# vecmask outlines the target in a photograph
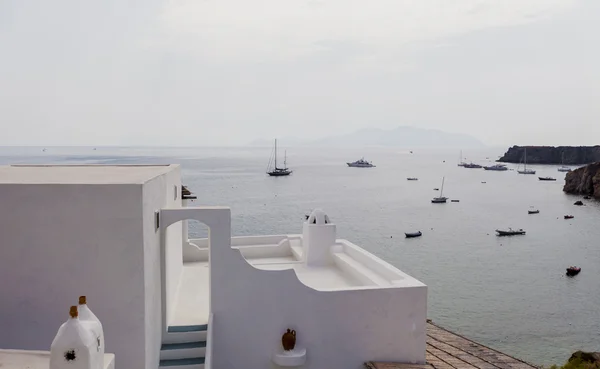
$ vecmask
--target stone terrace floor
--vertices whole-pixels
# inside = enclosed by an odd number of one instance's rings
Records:
[[[537,369],[537,367],[518,359],[472,341],[438,326],[428,320],[427,327],[427,339],[426,358],[427,364],[422,365],[373,362],[365,363],[366,368],[371,369]]]

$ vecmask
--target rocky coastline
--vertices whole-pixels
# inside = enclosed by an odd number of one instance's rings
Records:
[[[600,146],[561,146],[557,147],[549,146],[516,146],[510,147],[507,151],[497,162],[515,163],[519,163],[523,161],[523,157],[526,147],[527,159],[527,163],[530,164],[579,165],[592,163],[600,161]]]
[[[565,179],[565,183],[563,190],[565,193],[582,195],[595,197],[595,198],[600,199],[600,160],[599,162],[593,163],[567,173]]]

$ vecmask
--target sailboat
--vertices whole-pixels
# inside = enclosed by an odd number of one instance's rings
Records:
[[[462,153],[462,149],[460,152],[459,163],[456,165],[463,167],[467,164],[463,161]]]
[[[284,162],[284,167],[280,169],[277,165],[277,139],[275,139],[274,150],[274,167],[267,170],[267,174],[270,176],[287,176],[291,174],[292,172],[293,171],[288,168],[287,167],[287,154],[285,151]],[[269,162],[269,166],[270,164],[272,162]]]
[[[527,161],[527,157],[526,146],[524,149],[524,154],[523,158],[524,164],[524,169],[522,170],[517,169],[517,172],[520,174],[535,174],[536,172],[535,170],[527,169],[526,165]]]
[[[446,203],[448,198],[443,196],[444,181],[445,177],[443,177],[442,182],[442,184],[439,197],[435,197],[430,201],[433,203]]]
[[[564,153],[563,151],[561,158],[561,168],[560,166],[557,170],[560,172],[570,172],[571,170],[571,168],[564,165]]]

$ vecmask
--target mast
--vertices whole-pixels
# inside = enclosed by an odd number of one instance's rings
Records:
[[[443,197],[443,193],[444,183],[445,177],[443,177],[441,189],[440,194],[440,198]]]
[[[287,150],[285,150],[284,153],[284,168],[287,169]]]
[[[277,139],[275,139],[275,154],[274,152],[275,156],[275,169],[277,169]]]

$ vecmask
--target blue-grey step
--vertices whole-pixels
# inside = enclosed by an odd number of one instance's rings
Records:
[[[202,331],[206,331],[208,327],[205,323],[204,325],[196,325],[176,326],[169,326],[168,328],[168,332],[171,333],[182,333],[191,332]]]
[[[199,348],[206,347],[206,342],[204,341],[198,341],[198,342],[176,343],[168,344],[164,344],[161,346],[161,350],[175,350],[186,349]]]
[[[205,359],[204,357],[201,357],[197,358],[176,359],[170,360],[161,360],[159,363],[159,367],[175,366],[194,365],[204,364],[205,363]]]

